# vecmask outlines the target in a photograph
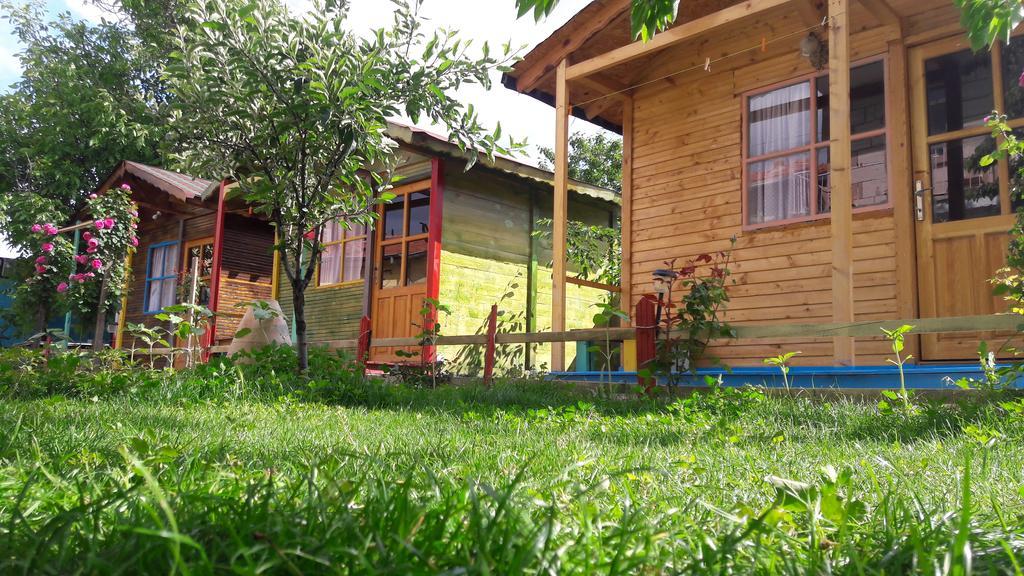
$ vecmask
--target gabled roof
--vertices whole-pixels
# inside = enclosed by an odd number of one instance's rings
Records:
[[[125,171],[139,178],[181,200],[198,199],[204,199],[210,194],[217,184],[211,181],[176,172],[131,161],[124,161]]]
[[[389,121],[388,135],[400,143],[428,152],[462,160],[467,159],[467,153],[441,135],[416,127],[393,121]],[[479,165],[534,182],[538,182],[553,187],[554,183],[554,174],[550,171],[532,166],[505,156],[496,155],[493,160],[481,156],[478,160]],[[616,204],[620,203],[620,194],[615,191],[570,179],[569,191]]]

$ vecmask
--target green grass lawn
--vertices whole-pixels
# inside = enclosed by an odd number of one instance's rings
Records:
[[[706,393],[688,400],[608,400],[543,384],[506,384],[489,391],[479,388],[423,390],[373,385],[327,404],[302,395],[254,393],[255,380],[236,381],[198,393],[208,375],[191,377],[191,393],[167,385],[146,389],[97,396],[13,398],[0,402],[0,573],[192,573],[391,573],[507,574],[530,573],[945,573],[1020,574],[1024,545],[1024,401],[991,400],[939,406],[919,401],[914,413],[881,413],[873,404],[766,397],[755,391]]]

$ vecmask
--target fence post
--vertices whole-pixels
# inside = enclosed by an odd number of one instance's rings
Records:
[[[363,316],[360,321],[360,325],[357,352],[357,363],[365,369],[368,359],[370,345],[371,331],[371,324],[369,316]]]
[[[486,343],[484,363],[484,382],[487,387],[491,386],[493,382],[493,374],[495,362],[497,320],[498,306],[493,304],[488,319],[487,341]]]
[[[656,336],[657,332],[656,319],[656,297],[651,295],[644,295],[637,304],[635,314],[636,340],[636,363],[638,371],[649,368],[649,364],[654,360],[656,353]],[[642,386],[649,392],[657,381],[652,377],[645,378],[638,375],[638,384]]]

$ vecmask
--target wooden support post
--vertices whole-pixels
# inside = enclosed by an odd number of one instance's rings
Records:
[[[444,174],[445,164],[442,158],[436,157],[431,159],[431,180],[428,223],[427,271],[426,288],[426,298],[438,301],[440,294],[440,285],[444,188]],[[425,364],[433,364],[436,359],[436,345],[423,346],[421,357]],[[425,323],[425,328],[432,332],[434,327],[438,320],[438,311],[435,305],[424,303],[424,306],[429,306],[431,312]]]
[[[368,360],[371,339],[372,327],[370,318],[364,315],[360,320],[360,324],[357,351],[357,363],[365,370],[366,364]]]
[[[554,152],[554,182],[552,250],[553,267],[552,290],[552,316],[551,329],[556,332],[565,331],[566,279],[566,234],[568,202],[568,160],[569,116],[571,112],[566,74],[568,63],[564,60],[558,64],[556,76],[556,136]],[[552,343],[551,371],[565,371],[565,343]]]
[[[487,340],[485,347],[484,370],[484,384],[489,387],[493,384],[493,375],[495,364],[496,344],[497,322],[498,308],[496,304],[492,305],[488,320]]]
[[[540,217],[536,190],[530,189],[529,223],[528,227],[529,261],[527,272],[526,314],[525,325],[525,331],[529,333],[537,332],[537,323],[538,275],[538,255],[540,251],[540,240],[534,236],[537,221]],[[531,344],[526,344],[524,350],[524,369],[528,372],[534,368],[535,360],[535,346]]]
[[[636,364],[638,370],[649,369],[651,362],[655,359],[656,353],[657,322],[656,315],[656,297],[649,295],[644,295],[637,304],[634,316],[634,325],[636,329]],[[638,384],[649,391],[655,386],[656,380],[652,377],[646,378],[638,375]]]
[[[120,302],[117,330],[115,337],[115,349],[119,350],[123,348],[124,338],[124,332],[126,328],[127,320],[127,312],[128,296],[130,287],[129,285],[132,273],[133,253],[129,252],[126,256],[124,270],[125,274]]]
[[[833,318],[835,322],[854,322],[852,205],[850,95],[850,53],[849,0],[829,0],[828,8],[829,20],[829,56],[830,142],[831,216]],[[834,337],[834,360],[837,365],[853,366],[855,362],[854,339],[849,337]]]
[[[211,267],[210,292],[210,310],[216,314],[219,310],[222,262],[223,254],[225,207],[225,202],[227,179],[220,181],[218,192],[217,210],[215,215],[214,232],[213,259]],[[207,351],[204,355],[204,361],[209,359],[210,353],[208,348],[216,345],[217,316],[215,314],[211,319],[210,325],[207,335]]]
[[[621,274],[620,285],[621,291],[619,308],[628,313],[632,306],[632,206],[633,154],[634,102],[632,97],[628,97],[623,102],[623,139],[622,168],[620,225],[621,243]]]

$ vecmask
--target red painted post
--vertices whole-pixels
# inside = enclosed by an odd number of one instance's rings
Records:
[[[357,355],[357,363],[365,369],[366,364],[368,360],[371,336],[371,322],[369,316],[363,316],[360,321]]]
[[[427,260],[428,264],[426,284],[426,297],[435,301],[439,300],[439,295],[442,242],[443,211],[445,182],[444,177],[445,164],[442,158],[436,157],[431,159],[431,182],[429,212]],[[421,355],[424,364],[436,362],[436,346],[424,346]],[[426,323],[425,329],[432,331],[437,319],[438,311],[432,306],[432,312]]]
[[[496,304],[492,306],[488,321],[487,341],[485,350],[484,369],[484,381],[485,385],[490,386],[493,381],[493,374],[495,362],[496,342],[497,318],[498,308]]]
[[[637,304],[635,314],[637,367],[639,371],[649,367],[650,363],[656,358],[656,308],[657,298],[652,295],[644,295]],[[654,387],[656,380],[652,377],[645,378],[638,375],[638,382],[648,392]]]
[[[218,193],[217,211],[215,216],[213,254],[213,260],[211,268],[210,289],[210,310],[216,314],[219,310],[222,260],[223,256],[224,230],[225,200],[227,181],[226,179],[220,182]],[[207,349],[203,355],[204,361],[208,361],[211,354],[210,348],[216,344],[217,318],[215,314],[211,319],[209,328],[207,332]]]

